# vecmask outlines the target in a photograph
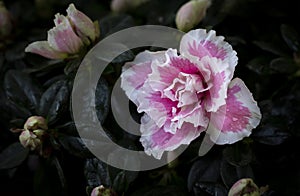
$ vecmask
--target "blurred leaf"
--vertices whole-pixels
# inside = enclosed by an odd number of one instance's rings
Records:
[[[273,43],[262,41],[254,41],[253,43],[260,48],[261,48],[261,49],[276,55],[285,57],[289,56],[286,51],[282,50],[282,47],[278,45],[276,45]]]
[[[281,32],[282,36],[286,43],[289,47],[289,48],[295,52],[298,52],[300,48],[300,42],[299,35],[296,30],[292,27],[288,25],[284,24],[283,23],[280,27]]]
[[[290,74],[292,74],[296,72],[298,68],[296,64],[292,59],[284,58],[277,58],[273,60],[272,60],[270,64],[270,68],[279,73]]]
[[[38,169],[35,173],[34,180],[34,190],[35,194],[33,195],[42,196],[54,196],[52,195],[61,196],[66,195],[65,191],[64,193],[62,187],[62,186],[60,182],[59,175],[57,171],[57,169],[52,159],[42,160],[41,162]]]
[[[95,187],[101,185],[108,187],[111,186],[111,182],[108,170],[108,166],[104,163],[99,160],[100,159],[94,158],[90,158],[92,159],[87,159],[85,163],[84,170],[85,178],[86,176],[88,186],[93,187]]]
[[[18,105],[22,107],[24,107],[31,110],[37,109],[39,102],[41,94],[40,90],[34,82],[29,75],[17,70],[9,70],[6,74],[4,80],[4,88],[6,92],[7,97],[13,101]]]
[[[134,22],[131,16],[123,14],[119,14],[121,15],[109,15],[99,20],[100,28],[101,33],[100,34],[101,37],[105,37],[111,34],[124,29],[127,28],[134,26]]]
[[[267,75],[272,73],[270,69],[269,62],[270,64],[270,59],[263,56],[258,56],[260,57],[256,57],[247,63],[246,66],[252,71],[260,75]]]
[[[243,166],[247,165],[252,161],[253,157],[252,151],[251,148],[250,148],[245,145],[242,146],[240,143],[236,143],[236,144],[226,147],[223,151],[223,158],[229,163],[235,166]]]
[[[58,81],[52,85],[46,90],[42,96],[40,101],[39,112],[41,116],[47,117],[48,123],[51,124],[55,123],[64,113],[68,107],[69,103],[69,90],[66,81]]]
[[[277,145],[281,144],[287,140],[290,136],[290,134],[286,132],[281,131],[276,125],[272,124],[265,124],[262,128],[252,133],[254,134],[252,135],[255,140],[261,143],[271,145]]]
[[[220,161],[218,157],[204,156],[206,157],[202,157],[194,163],[189,173],[188,180],[188,188],[191,192],[196,183],[207,182],[217,182],[217,181],[220,176]]]
[[[112,187],[113,189],[114,190],[121,195],[124,194],[124,193],[127,189],[128,188],[128,184],[125,173],[124,171],[121,171],[114,179]]]
[[[221,173],[220,171],[222,179],[227,188],[229,188],[237,181],[242,178],[254,178],[254,175],[252,169],[250,165],[242,166],[234,166],[230,164],[225,160],[224,159],[221,163],[221,169],[220,167]]]
[[[0,153],[0,169],[8,169],[16,167],[20,165],[27,157],[29,153],[29,151],[28,149],[23,147],[19,142],[15,142],[17,143],[14,143],[9,146]]]
[[[83,142],[81,138],[72,136],[71,136],[64,135],[59,137],[59,142],[63,147],[65,149],[70,153],[76,156],[84,158],[92,157],[92,155],[88,148],[86,146]]]

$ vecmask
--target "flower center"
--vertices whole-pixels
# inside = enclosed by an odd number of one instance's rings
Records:
[[[181,72],[180,72],[176,78],[173,81],[170,86],[163,90],[163,95],[173,101],[177,101],[178,102],[177,107],[180,108],[198,102],[202,96],[203,92],[207,90],[205,87],[205,83],[199,75],[195,74],[189,74]]]

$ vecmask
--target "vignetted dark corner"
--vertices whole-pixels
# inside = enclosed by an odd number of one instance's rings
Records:
[[[93,196],[128,195],[137,196],[168,195],[220,195],[239,196],[300,195],[300,123],[300,24],[300,1],[260,0],[111,0],[0,0],[0,195],[43,196],[89,195]],[[172,47],[162,48],[164,39],[159,36],[146,46],[127,49],[123,48],[127,46],[110,43],[109,49],[98,46],[124,30],[143,25],[152,25],[153,35],[161,28],[169,28],[170,32],[179,32],[178,36],[170,35],[178,45],[178,49]],[[118,153],[111,149],[110,144],[96,138],[101,136],[124,149],[142,153],[156,160],[167,162],[163,166],[131,171],[122,169],[134,167],[114,167],[109,164],[109,160],[120,158]],[[120,90],[128,97],[125,105],[130,114],[126,113],[123,107],[119,114],[129,117],[140,126],[138,135],[133,134],[132,130],[125,130],[114,114],[115,102],[122,99],[113,99],[115,85],[120,78]],[[119,46],[123,52],[108,62],[94,88],[81,88],[78,84],[91,82],[95,67],[113,56]],[[134,157],[122,156],[121,165],[138,165],[144,162]],[[151,35],[141,35],[137,31],[132,33],[133,37],[137,35],[136,42],[147,41]],[[74,94],[80,103],[81,112],[75,114]],[[94,149],[108,155],[108,160],[103,160],[94,153]],[[101,123],[102,131],[93,126],[93,122]],[[186,147],[183,152],[175,153],[182,145]],[[203,153],[203,143],[211,147]],[[96,118],[91,115],[91,108],[95,108]],[[80,69],[85,73],[83,78],[78,74]],[[99,64],[95,62],[92,58],[99,60]]]

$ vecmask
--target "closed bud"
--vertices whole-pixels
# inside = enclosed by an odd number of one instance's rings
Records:
[[[112,189],[106,188],[102,185],[99,186],[94,188],[91,194],[91,196],[117,196],[117,195]]]
[[[255,183],[254,183],[252,179],[248,178],[243,178],[245,179],[241,179],[234,184],[231,188],[228,194],[228,196],[260,196],[259,189]]]
[[[25,130],[20,134],[19,138],[20,142],[25,148],[29,148],[31,150],[35,150],[39,148],[41,144],[41,141],[34,133],[29,131],[30,130]]]
[[[11,33],[13,25],[12,23],[12,19],[10,14],[9,12],[4,5],[3,2],[0,1],[0,38],[6,37],[7,36]]]
[[[200,23],[204,17],[205,17],[207,8],[210,6],[210,0],[192,0],[182,5],[184,6],[181,6],[177,13],[176,18],[176,22],[175,20],[178,29],[182,31],[186,32],[190,30]]]
[[[24,125],[24,128],[25,130],[34,131],[38,129],[47,130],[48,128],[46,121],[43,117],[39,116],[32,116],[28,118]]]
[[[147,1],[149,0],[112,0],[111,5],[111,10],[115,12],[121,13],[126,12],[132,10],[136,8]]]

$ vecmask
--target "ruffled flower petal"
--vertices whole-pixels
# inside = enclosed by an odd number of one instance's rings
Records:
[[[156,60],[160,62],[161,62],[165,61],[165,57],[164,52],[154,52],[144,51],[146,52],[139,53],[136,57],[133,62],[126,63],[123,67],[123,71],[121,77],[121,87],[132,102],[133,101],[136,105],[137,103],[137,96],[139,89],[143,86],[148,75],[152,72],[151,67],[152,62]]]
[[[253,128],[256,128],[260,121],[261,117],[261,113],[258,107],[256,102],[254,100],[252,95],[242,80],[238,78],[233,79],[229,86],[227,99],[226,100],[226,105],[222,106],[217,112],[212,114],[215,118],[211,118],[209,127],[206,133],[210,134],[210,138],[217,144],[231,144],[236,142],[250,135]]]
[[[72,23],[75,27],[76,31],[81,38],[89,37],[92,41],[96,41],[95,40],[99,35],[99,30],[95,28],[99,28],[99,26],[95,25],[90,18],[80,11],[79,11],[75,8],[74,4],[70,4],[68,8],[67,9],[67,14]]]
[[[227,96],[227,89],[229,84],[231,80],[231,74],[230,70],[226,69],[226,63],[223,63],[220,59],[208,57],[209,56],[206,56],[201,59],[202,67],[198,68],[201,69],[209,70],[209,76],[207,81],[206,82],[207,86],[210,87],[207,93],[205,94],[204,101],[203,105],[205,105],[207,111],[210,112],[216,112],[219,108],[221,106],[225,104],[226,102],[225,100]]]
[[[229,66],[229,70],[231,71],[231,79],[238,59],[236,55],[236,52],[232,49],[231,45],[224,41],[224,36],[216,36],[216,31],[211,30],[207,33],[205,29],[198,29],[190,31],[183,36],[180,45],[180,54],[189,58],[192,56],[197,57],[200,59],[205,56],[214,57],[221,60],[225,63],[224,66]]]
[[[51,59],[63,59],[67,57],[68,55],[65,53],[59,52],[50,47],[49,43],[46,41],[37,41],[32,43],[25,48],[25,52],[29,52],[41,55],[42,56]]]
[[[57,14],[56,17],[55,22],[56,26],[48,31],[48,42],[49,44],[54,50],[66,53],[73,54],[78,53],[82,46],[83,46],[83,42],[81,40],[75,33],[73,30],[71,25],[68,19],[64,16]]]
[[[145,153],[152,156],[157,159],[161,159],[164,151],[171,151],[177,149],[181,145],[187,145],[196,138],[205,130],[205,128],[199,127],[195,127],[189,123],[184,123],[180,129],[174,134],[165,131],[163,127],[159,128],[153,120],[149,119],[148,122],[142,122],[141,127],[142,137],[141,135],[140,141],[144,147]]]

